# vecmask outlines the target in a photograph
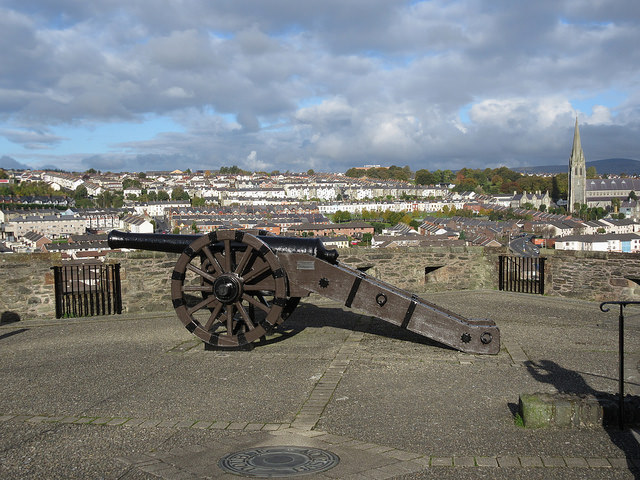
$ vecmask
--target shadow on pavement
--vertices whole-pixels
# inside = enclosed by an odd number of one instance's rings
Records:
[[[310,304],[301,304],[285,322],[277,327],[274,332],[276,336],[256,345],[275,343],[294,336],[308,328],[317,328],[330,327],[365,333],[420,344],[440,347],[452,351],[450,347],[375,317],[360,314],[356,311],[347,311],[337,308],[325,308]],[[363,317],[367,321],[361,321]]]
[[[538,382],[553,385],[559,393],[574,394],[586,394],[597,398],[601,403],[608,402],[617,403],[617,395],[610,393],[593,389],[584,379],[581,374],[565,368],[550,360],[542,360],[538,362],[528,361],[524,363],[531,376]],[[618,448],[624,452],[630,470],[636,479],[640,479],[640,473],[629,459],[640,458],[640,443],[631,430],[620,431],[617,427],[611,425],[605,428],[611,440]]]

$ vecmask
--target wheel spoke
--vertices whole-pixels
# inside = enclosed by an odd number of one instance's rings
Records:
[[[206,307],[211,304],[218,300],[213,296],[209,296],[194,306],[190,308],[187,309],[187,310],[190,316],[191,315],[196,312]]]
[[[255,326],[249,315],[246,311],[241,303],[242,302],[236,302],[235,306],[242,317],[249,330],[254,330]]]
[[[235,272],[237,274],[241,276],[243,271],[246,267],[249,261],[253,255],[254,250],[252,246],[247,246],[247,247],[240,261],[236,267]]]
[[[233,313],[234,307],[231,305],[227,305],[226,312],[227,320],[226,318],[227,335],[232,336],[233,334]]]
[[[225,272],[232,272],[232,259],[231,254],[232,256],[231,247],[231,241],[229,240],[224,240],[225,263]]]
[[[212,292],[213,290],[213,286],[211,285],[192,285],[188,286],[183,286],[182,289],[183,292]]]
[[[267,263],[260,268],[256,270],[250,272],[242,278],[245,284],[253,279],[258,276],[262,274],[270,269],[270,267]]]
[[[204,251],[205,255],[209,261],[211,265],[211,266],[214,270],[219,272],[223,272],[223,269],[219,261],[216,259],[209,246],[205,246],[202,250]]]
[[[189,270],[201,276],[205,279],[212,283],[215,281],[216,277],[193,265],[189,263],[186,267]]]
[[[213,325],[219,316],[222,309],[223,305],[221,302],[217,302],[217,303],[208,320],[204,327],[205,331],[210,331]]]
[[[255,306],[268,313],[271,309],[268,305],[257,300],[253,297],[249,295],[245,294],[243,294],[242,299],[246,301]]]

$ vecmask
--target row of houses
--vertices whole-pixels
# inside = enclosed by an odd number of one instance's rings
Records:
[[[640,253],[640,234],[636,233],[619,234],[611,233],[612,234],[588,235],[571,235],[555,239],[555,250],[561,250],[604,252],[635,253]]]

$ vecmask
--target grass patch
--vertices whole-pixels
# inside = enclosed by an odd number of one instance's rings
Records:
[[[515,414],[514,419],[514,424],[518,427],[524,428],[524,422],[522,417],[520,413],[519,412]]]

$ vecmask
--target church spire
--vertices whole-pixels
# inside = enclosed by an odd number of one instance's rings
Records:
[[[575,126],[574,133],[573,146],[571,156],[572,158],[583,155],[581,144],[579,128],[578,123],[578,117],[576,116]]]
[[[573,146],[569,162],[568,189],[568,201],[567,210],[570,212],[577,212],[582,204],[587,204],[586,189],[586,163],[584,153],[581,146],[580,135],[577,115],[574,132]]]

